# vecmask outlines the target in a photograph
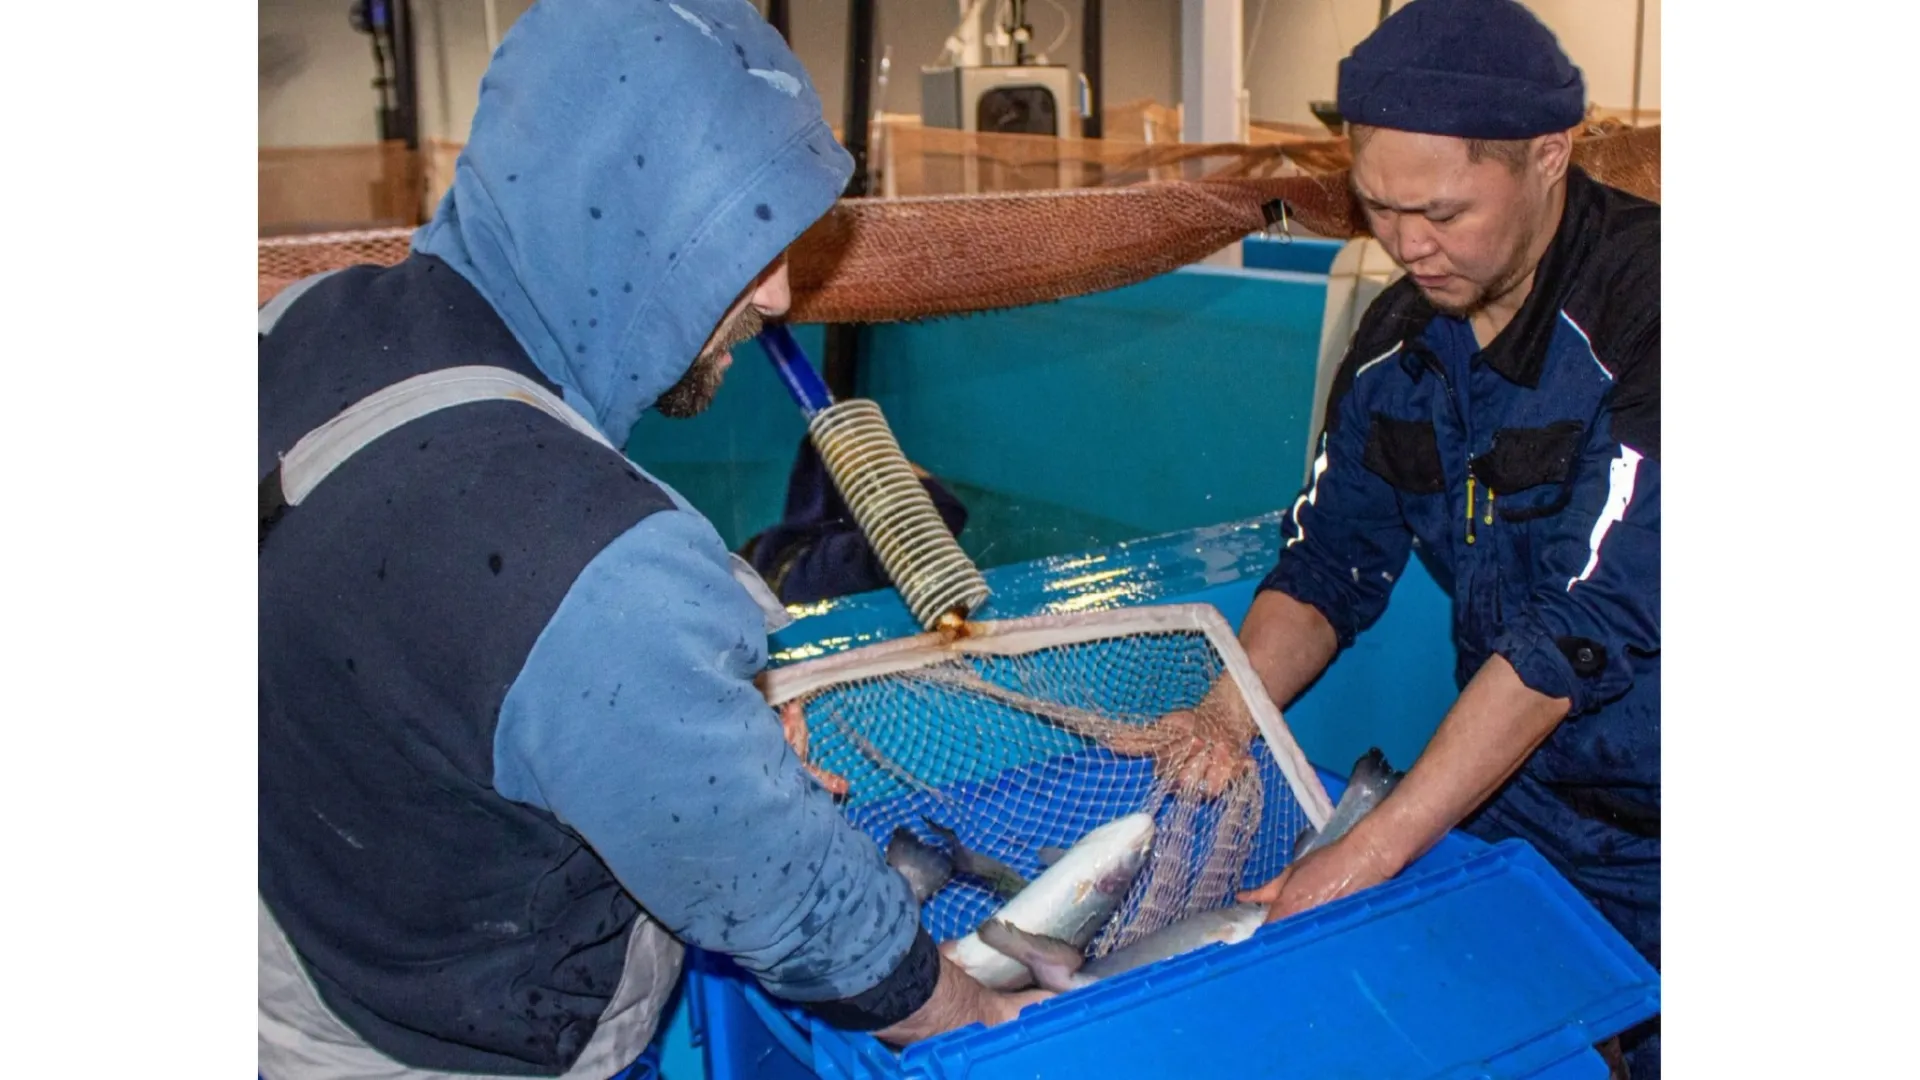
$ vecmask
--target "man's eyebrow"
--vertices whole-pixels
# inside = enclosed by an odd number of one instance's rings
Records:
[[[1417,206],[1396,206],[1367,194],[1350,175],[1349,186],[1356,198],[1365,205],[1378,209],[1391,210],[1398,213],[1427,215],[1439,212],[1458,211],[1466,205],[1462,200],[1440,200]]]

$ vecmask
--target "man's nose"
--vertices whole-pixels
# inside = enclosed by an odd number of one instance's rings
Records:
[[[1398,223],[1395,236],[1397,258],[1403,266],[1409,266],[1435,253],[1438,247],[1432,228],[1424,219],[1414,215],[1403,215],[1403,220]]]
[[[765,317],[778,318],[789,310],[791,303],[791,293],[788,269],[784,261],[755,288],[750,300],[751,305]]]

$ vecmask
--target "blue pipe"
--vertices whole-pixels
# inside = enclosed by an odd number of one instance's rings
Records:
[[[758,338],[791,396],[809,420],[834,403],[832,395],[811,364],[801,347],[784,324],[772,323],[764,326]]]

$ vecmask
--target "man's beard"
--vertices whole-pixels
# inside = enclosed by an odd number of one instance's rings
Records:
[[[1520,248],[1515,260],[1488,286],[1477,288],[1469,299],[1456,303],[1444,302],[1421,289],[1422,294],[1437,312],[1458,319],[1470,319],[1486,307],[1489,302],[1504,296],[1521,283],[1526,277],[1530,269],[1525,263],[1525,256],[1530,244]]]
[[[716,344],[701,353],[683,376],[656,399],[654,407],[661,415],[671,418],[691,418],[705,411],[711,404],[724,378],[724,372],[720,369],[721,358],[734,347],[756,337],[763,327],[763,315],[749,304],[730,322]]]

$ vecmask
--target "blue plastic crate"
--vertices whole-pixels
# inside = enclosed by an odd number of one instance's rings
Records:
[[[686,964],[689,1017],[695,1043],[703,1050],[707,1078],[751,1078],[755,1080],[812,1080],[816,1075],[810,1065],[813,1055],[810,1043],[795,1015],[784,1014],[730,959],[695,948],[688,948]]]
[[[1658,975],[1538,853],[1518,842],[1491,847],[1456,833],[1391,883],[1262,930],[1241,946],[1200,950],[1046,1003],[1004,1026],[957,1031],[896,1054],[870,1037],[831,1029],[771,1000],[727,963],[703,956],[692,968],[710,1077],[937,1080],[1005,1080],[1061,1076],[1154,1077],[1228,1072],[1237,1076],[1602,1078],[1607,1067],[1590,1047],[1658,1013]],[[1328,791],[1337,797],[1341,784],[1328,776]]]

